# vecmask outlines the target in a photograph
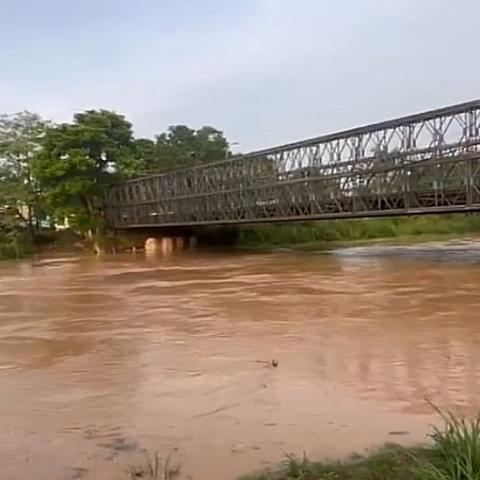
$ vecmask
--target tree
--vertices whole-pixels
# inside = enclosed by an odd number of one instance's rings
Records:
[[[12,185],[9,173],[7,169],[4,160],[0,164],[0,259],[5,257],[18,256],[18,249],[15,248],[21,225],[19,217],[17,213],[16,200],[12,201],[11,187]],[[13,208],[12,203],[15,205]]]
[[[134,140],[133,146],[132,165],[130,170],[132,176],[145,175],[154,168],[155,160],[155,143],[152,139],[141,138]]]
[[[43,142],[43,150],[34,163],[34,171],[42,188],[45,199],[55,216],[66,216],[70,218],[72,225],[81,231],[91,234],[100,231],[102,224],[103,193],[105,188],[120,178],[132,175],[135,165],[133,150],[134,145],[131,124],[122,116],[114,112],[103,110],[92,110],[74,115],[74,121],[70,124],[62,124],[48,129]]]
[[[229,154],[229,145],[222,132],[212,127],[205,126],[197,130],[192,129],[184,125],[176,125],[169,128],[167,132],[156,136],[154,169],[158,171],[166,171],[179,168],[208,163],[225,159]]]
[[[27,111],[9,115],[0,115],[0,207],[8,210],[9,214],[14,216],[29,229],[30,234],[33,238],[35,228],[38,224],[40,213],[40,208],[38,184],[33,173],[33,163],[41,150],[41,144],[48,124],[39,115]]]

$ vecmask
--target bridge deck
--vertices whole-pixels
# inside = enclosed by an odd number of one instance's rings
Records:
[[[113,228],[127,228],[247,223],[439,213],[474,211],[480,210],[480,101],[475,101],[256,152],[228,160],[133,180],[109,189],[106,196],[106,223]]]

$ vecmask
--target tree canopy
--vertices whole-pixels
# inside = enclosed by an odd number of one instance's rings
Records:
[[[26,111],[8,115],[0,115],[0,206],[18,221],[26,225],[32,235],[36,220],[40,215],[39,190],[37,182],[33,174],[33,163],[41,151],[41,146],[47,127],[47,123],[39,115]]]
[[[100,110],[92,110],[74,116],[73,123],[54,126],[47,130],[43,143],[43,147],[34,164],[34,173],[41,187],[46,203],[57,216],[74,216],[74,225],[82,230],[92,230],[100,227],[103,191],[119,177],[131,175],[135,171],[134,144],[131,124],[122,116],[110,111]]]
[[[161,134],[156,137],[155,151],[153,170],[160,171],[167,171],[173,169],[208,163],[225,159],[229,154],[229,146],[228,142],[221,131],[209,126],[205,126],[197,130],[188,127],[184,125],[176,125],[169,128],[167,132]]]
[[[206,126],[196,130],[184,125],[171,126],[167,131],[156,136],[155,140],[134,137],[131,123],[123,115],[107,110],[89,110],[75,115],[71,123],[53,124],[45,121],[37,114],[26,112],[9,115],[0,115],[0,244],[20,230],[28,228],[33,238],[41,219],[47,217],[51,219],[68,218],[71,225],[80,232],[99,232],[102,226],[102,209],[105,189],[117,182],[133,177],[222,160],[229,156],[229,145],[222,132],[212,127]]]
[[[34,175],[41,188],[42,199],[54,216],[69,217],[75,227],[83,231],[95,230],[101,227],[102,221],[101,213],[104,190],[110,185],[120,180],[150,173],[164,172],[169,170],[224,159],[228,154],[228,144],[222,132],[211,127],[203,127],[197,131],[186,126],[173,126],[165,133],[158,135],[155,142],[146,138],[134,138],[131,124],[121,115],[107,110],[90,110],[74,116],[73,122],[50,126],[42,139],[42,148],[34,161]]]

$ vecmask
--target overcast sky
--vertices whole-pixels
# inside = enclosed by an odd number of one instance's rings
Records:
[[[223,130],[230,141],[239,143],[237,150],[247,151],[480,97],[480,0],[82,0],[0,0],[0,113],[29,109],[56,121],[69,121],[75,112],[91,108],[108,108],[124,114],[133,122],[137,136],[151,136],[179,123],[197,127],[207,124]]]

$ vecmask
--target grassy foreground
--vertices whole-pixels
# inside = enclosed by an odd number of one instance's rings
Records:
[[[266,472],[244,476],[239,480],[480,480],[480,416],[473,420],[458,419],[451,414],[443,414],[444,428],[433,428],[430,435],[432,442],[431,447],[411,448],[404,448],[399,446],[389,445],[377,453],[365,458],[360,458],[341,464],[326,464],[311,462],[306,458],[287,457],[277,472]]]

